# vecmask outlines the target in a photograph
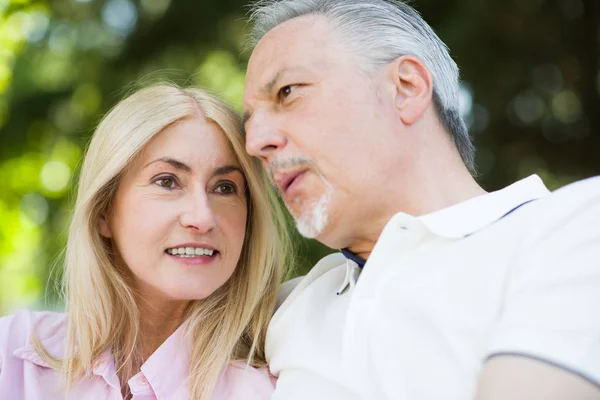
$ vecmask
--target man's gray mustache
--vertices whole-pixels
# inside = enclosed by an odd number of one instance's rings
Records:
[[[303,157],[291,157],[287,158],[280,158],[274,159],[266,165],[267,170],[267,174],[271,184],[277,188],[277,186],[274,181],[274,175],[281,170],[284,170],[299,166],[308,165],[312,164],[312,161],[310,159]]]

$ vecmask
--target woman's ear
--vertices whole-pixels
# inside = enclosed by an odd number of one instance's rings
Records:
[[[401,56],[390,65],[390,69],[391,77],[395,86],[395,103],[401,119],[405,125],[411,125],[417,122],[423,115],[432,102],[433,84],[433,78],[431,73],[425,66],[420,59],[413,56]]]
[[[98,228],[100,235],[101,235],[106,238],[111,238],[112,234],[109,223],[108,224],[107,216],[103,214],[100,218],[98,222]]]

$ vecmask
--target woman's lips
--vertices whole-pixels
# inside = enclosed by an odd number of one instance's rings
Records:
[[[174,261],[186,265],[207,265],[215,261],[220,256],[219,252],[215,251],[212,256],[204,255],[183,256],[179,255],[173,255],[165,252],[166,255]]]
[[[208,264],[214,261],[220,254],[220,252],[209,245],[196,243],[185,243],[165,250],[164,253],[175,261],[188,265],[199,265]]]

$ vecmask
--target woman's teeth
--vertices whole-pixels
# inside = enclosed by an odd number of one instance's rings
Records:
[[[215,250],[210,249],[195,247],[181,247],[179,248],[170,248],[166,250],[169,254],[181,257],[193,257],[205,255],[208,256],[212,256]]]

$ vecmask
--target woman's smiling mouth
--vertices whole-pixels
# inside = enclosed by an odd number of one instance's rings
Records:
[[[214,257],[218,252],[218,251],[204,247],[196,247],[185,246],[179,247],[169,248],[164,251],[170,255],[182,258],[193,258],[203,256]]]

